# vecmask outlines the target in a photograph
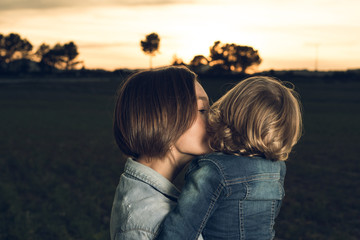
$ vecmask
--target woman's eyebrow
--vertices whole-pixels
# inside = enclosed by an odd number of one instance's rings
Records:
[[[202,96],[198,96],[197,99],[207,101],[209,101],[208,97]]]

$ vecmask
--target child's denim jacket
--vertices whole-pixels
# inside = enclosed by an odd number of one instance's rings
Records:
[[[186,176],[186,183],[181,194],[176,207],[168,214],[163,223],[161,232],[157,239],[185,240],[190,239],[195,239],[202,233],[203,239],[228,239],[235,240],[239,239],[254,240],[273,239],[275,234],[274,223],[279,212],[284,193],[283,187],[286,168],[284,161],[273,161],[258,157],[249,157],[230,155],[219,153],[212,153],[193,160]]]

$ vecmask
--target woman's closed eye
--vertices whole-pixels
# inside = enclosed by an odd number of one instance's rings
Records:
[[[198,102],[198,110],[200,113],[201,114],[206,114],[208,111],[210,107],[207,99],[206,101],[202,99],[199,101]]]
[[[207,112],[207,109],[200,109],[199,112],[203,114]]]
[[[209,108],[202,108],[198,110],[201,114],[206,114],[209,110]]]

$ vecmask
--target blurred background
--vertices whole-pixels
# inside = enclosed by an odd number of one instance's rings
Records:
[[[84,60],[85,68],[100,68],[108,70],[119,68],[141,68],[148,67],[148,59],[140,51],[138,42],[146,33],[157,32],[161,37],[161,49],[153,66],[167,65],[175,55],[188,63],[196,55],[208,55],[210,46],[217,41],[251,46],[260,51],[263,61],[258,70],[276,69],[345,70],[359,67],[360,55],[359,31],[360,17],[357,13],[360,6],[360,2],[356,0],[337,1],[333,0],[290,0],[257,0],[253,1],[235,0],[106,0],[102,1],[84,0],[74,1],[68,0],[48,1],[2,0],[0,4],[0,29],[3,34],[15,32],[32,42],[35,50],[44,42],[52,46],[58,43],[75,42],[81,53],[79,59]],[[318,66],[314,65],[318,57]]]
[[[251,75],[269,75],[293,83],[300,94],[304,113],[304,134],[287,163],[288,169],[285,183],[286,195],[276,226],[277,239],[307,240],[312,239],[360,239],[359,168],[358,155],[360,128],[360,17],[357,13],[360,3],[355,0],[334,1],[330,0],[309,1],[259,0],[251,1],[221,0],[108,0],[100,2],[88,0],[77,1],[1,0],[0,8],[0,239],[109,239],[109,218],[114,194],[125,160],[117,148],[112,135],[112,115],[117,88],[128,75],[139,70],[169,65],[184,65],[195,71],[212,101],[216,100],[236,83]],[[181,188],[183,181],[183,172],[176,180],[176,185]]]

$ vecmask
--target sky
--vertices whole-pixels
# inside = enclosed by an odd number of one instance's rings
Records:
[[[255,70],[259,71],[272,69],[277,70],[303,69],[314,70],[337,70],[360,69],[360,1],[356,0],[210,0],[105,0],[101,1],[89,0],[0,0],[0,33],[6,35],[13,32],[30,41],[36,50],[41,43],[46,43],[52,46],[58,43],[64,44],[73,40],[78,47],[79,60],[83,60],[86,68],[111,70],[123,68],[149,68],[149,56],[143,53],[140,46],[140,41],[145,39],[146,35],[156,31],[160,37],[160,51],[153,59],[153,67],[169,65],[175,56],[188,64],[195,55],[209,56],[209,49],[215,41],[250,46],[257,50],[263,61]]]

